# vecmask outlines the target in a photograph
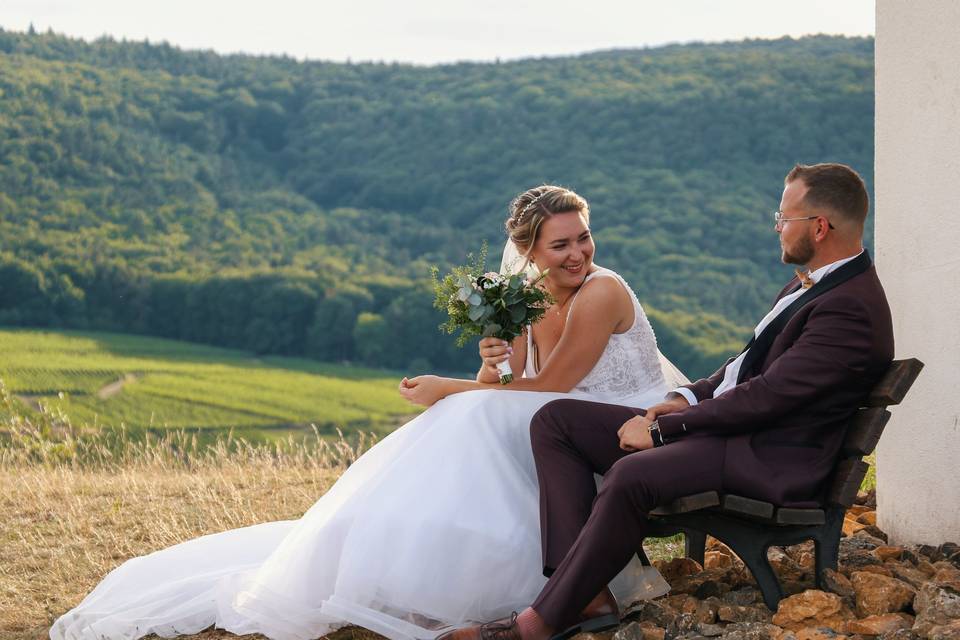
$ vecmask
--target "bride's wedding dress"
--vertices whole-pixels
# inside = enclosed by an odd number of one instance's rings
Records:
[[[538,487],[528,428],[535,411],[554,398],[575,397],[643,407],[661,401],[667,388],[653,331],[634,294],[618,275],[602,268],[589,277],[616,277],[634,300],[635,322],[626,333],[612,335],[597,364],[570,394],[492,390],[459,393],[442,400],[371,448],[299,520],[267,523],[205,536],[128,561],[111,572],[78,606],[58,619],[50,630],[51,639],[134,639],[152,633],[165,637],[193,633],[213,625],[238,634],[260,633],[276,640],[317,638],[346,623],[358,624],[393,639],[432,638],[449,625],[496,619],[527,607],[542,588]],[[670,588],[655,570],[634,560],[611,585],[621,604],[661,595]],[[524,375],[535,375],[530,347]]]

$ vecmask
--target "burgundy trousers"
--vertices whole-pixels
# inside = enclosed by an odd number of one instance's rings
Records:
[[[540,508],[544,574],[550,578],[532,607],[551,628],[563,630],[576,622],[582,609],[622,570],[639,548],[649,529],[647,515],[654,507],[685,495],[721,489],[725,449],[725,438],[692,436],[649,450],[629,453],[619,449],[618,429],[631,417],[644,414],[645,410],[594,402],[567,399],[549,402],[532,418],[531,436],[540,489]],[[596,488],[594,473],[604,475],[599,493]]]

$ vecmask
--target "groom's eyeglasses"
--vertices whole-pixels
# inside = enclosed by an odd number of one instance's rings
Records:
[[[791,221],[813,220],[825,216],[812,216],[800,217],[786,218],[781,210],[778,210],[773,212],[775,223],[775,228],[778,230],[782,229],[784,223]],[[831,230],[836,228],[831,223],[828,218],[828,226]]]

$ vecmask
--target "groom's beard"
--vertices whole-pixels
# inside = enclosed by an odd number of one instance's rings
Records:
[[[809,236],[802,236],[791,250],[787,250],[784,246],[782,249],[782,262],[787,264],[806,265],[813,259],[815,251],[813,243]]]

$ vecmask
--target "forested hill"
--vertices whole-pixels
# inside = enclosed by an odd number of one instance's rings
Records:
[[[783,176],[795,162],[839,161],[853,164],[872,183],[873,133],[873,40],[824,37],[613,51],[561,58],[429,67],[395,64],[340,64],[184,51],[170,46],[100,40],[90,43],[51,34],[0,32],[0,323],[121,330],[328,360],[348,360],[400,368],[474,368],[475,349],[460,351],[441,333],[426,282],[429,264],[446,267],[490,240],[492,264],[498,262],[506,205],[518,191],[545,182],[569,185],[591,201],[598,262],[624,274],[648,309],[665,352],[694,376],[710,369],[740,342],[791,272],[781,265],[770,213],[778,206]]]

